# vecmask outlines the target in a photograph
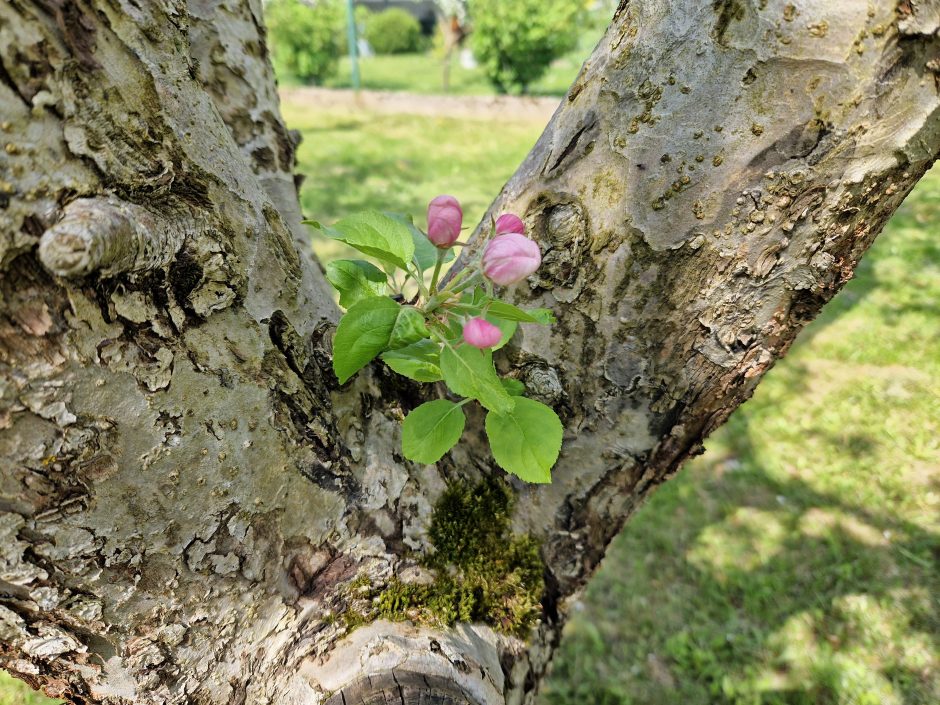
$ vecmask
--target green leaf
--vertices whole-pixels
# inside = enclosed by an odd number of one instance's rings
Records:
[[[475,287],[471,290],[465,291],[460,295],[460,301],[465,304],[479,308],[483,306],[484,304],[493,300],[492,298],[488,297],[483,289],[479,287]]]
[[[482,314],[485,304],[491,301],[482,290],[477,287],[472,290],[468,290],[461,293],[458,302],[454,304],[450,304],[452,310],[462,315],[471,316],[478,316]]]
[[[352,306],[340,320],[334,339],[333,369],[341,383],[345,383],[348,379],[380,353],[387,348],[390,338],[398,320],[401,308],[396,302],[387,297],[371,297],[362,299]]]
[[[557,460],[561,447],[563,431],[561,421],[551,408],[537,401],[523,397],[516,397],[514,409],[504,413],[488,413],[484,424],[494,458],[499,466],[529,483],[551,483],[550,471]]]
[[[429,336],[423,315],[413,307],[400,305],[388,297],[381,296],[361,299],[351,307],[341,319],[334,338],[334,354],[333,367],[341,383],[345,382],[355,373],[383,351],[402,348],[425,339]]]
[[[422,382],[435,382],[443,379],[440,367],[440,345],[430,340],[425,339],[399,349],[386,351],[381,355],[381,359],[395,372],[411,379]]]
[[[463,323],[458,317],[449,317],[449,319],[444,322],[444,328],[443,332],[446,338],[452,345],[457,346],[463,344],[462,333]]]
[[[326,276],[328,280],[340,294],[339,302],[342,307],[348,308],[362,298],[384,295],[387,282],[387,275],[372,264],[363,260],[340,260],[330,261],[326,266]]]
[[[427,235],[415,226],[410,216],[396,213],[388,212],[386,215],[408,227],[414,244],[414,259],[420,271],[424,271],[433,267],[436,263],[440,250],[428,239]],[[444,257],[444,263],[452,261],[455,257],[453,249],[448,249]]]
[[[463,345],[455,349],[448,346],[443,349],[440,356],[441,368],[444,380],[449,388],[458,395],[477,399],[487,410],[505,413],[513,409],[514,401],[502,386],[494,368],[491,353],[481,351],[468,345]]]
[[[397,349],[429,337],[430,333],[425,324],[424,316],[413,307],[409,306],[403,306],[400,311],[387,345],[388,349]]]
[[[489,305],[487,313],[495,317],[504,320],[547,325],[555,322],[554,314],[548,309],[541,308],[525,310],[502,301],[495,300]]]
[[[500,381],[506,391],[512,396],[522,396],[525,390],[525,386],[523,382],[514,378],[500,378]]]
[[[448,400],[442,399],[424,403],[409,413],[404,420],[402,428],[402,449],[405,456],[411,460],[426,464],[435,463],[456,444],[463,432],[465,424],[465,417],[460,405]]]
[[[502,334],[500,341],[491,350],[497,350],[505,346],[516,332],[518,325],[517,321],[505,320],[486,315],[486,320],[495,325],[501,330]]]
[[[368,211],[350,216],[339,221],[331,228],[319,228],[328,236],[343,242],[366,254],[404,269],[411,263],[415,248],[411,230],[408,225],[384,214],[372,211]]]
[[[555,323],[557,319],[556,318],[554,312],[549,309],[543,308],[537,308],[533,309],[527,309],[525,310],[528,315],[535,319],[538,324],[545,325],[550,325]]]

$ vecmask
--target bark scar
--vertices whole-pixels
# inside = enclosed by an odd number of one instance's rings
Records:
[[[584,135],[588,134],[588,137],[592,137],[597,133],[598,119],[596,113],[592,111],[586,115],[583,123],[571,137],[564,148],[551,166],[544,172],[546,176],[550,175],[565,163],[572,154]]]

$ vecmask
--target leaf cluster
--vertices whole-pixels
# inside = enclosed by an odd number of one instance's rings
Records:
[[[550,325],[555,317],[547,309],[522,309],[499,299],[477,266],[464,267],[446,286],[437,286],[441,266],[453,258],[453,250],[436,248],[408,217],[394,214],[367,212],[348,217],[328,228],[311,220],[307,222],[328,236],[343,242],[376,261],[349,258],[328,263],[325,275],[339,293],[340,305],[348,308],[338,325],[333,343],[333,367],[341,384],[378,357],[395,373],[423,383],[443,382],[448,394],[418,406],[405,417],[402,429],[402,451],[408,459],[421,463],[435,463],[459,441],[465,429],[464,405],[476,400],[486,411],[485,430],[496,464],[528,482],[551,482],[550,470],[557,459],[562,441],[562,425],[552,408],[524,396],[524,385],[518,380],[500,377],[494,366],[493,352],[508,343],[520,324]],[[481,350],[462,341],[463,322],[477,317],[485,319],[500,329],[502,337],[492,349]],[[433,269],[429,284],[426,272]]]

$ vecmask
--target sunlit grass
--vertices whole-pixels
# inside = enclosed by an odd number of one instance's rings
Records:
[[[0,705],[51,705],[58,704],[60,701],[51,700],[32,690],[23,682],[15,679],[11,676],[0,670]]]
[[[462,204],[465,225],[472,227],[480,220],[502,183],[516,168],[541,133],[542,126],[513,120],[511,115],[497,125],[487,121],[437,117],[341,112],[311,109],[296,103],[286,102],[282,107],[289,127],[302,131],[304,138],[298,150],[299,171],[306,175],[301,201],[304,215],[329,224],[345,215],[367,209],[376,209],[411,214],[420,227],[425,227],[427,203],[435,196],[446,193],[456,196]],[[335,242],[319,238],[313,241],[318,254],[325,258],[338,256],[344,250]]]
[[[424,94],[435,94],[444,93],[443,79],[444,71],[443,56],[433,51],[423,53],[375,56],[360,58],[359,65],[362,89],[402,91]],[[564,95],[602,34],[600,27],[585,31],[576,49],[557,59],[550,65],[544,76],[530,86],[529,95],[559,96]],[[492,95],[495,91],[479,67],[465,68],[455,54],[450,63],[450,82],[449,93],[453,95]],[[324,86],[338,88],[348,88],[352,87],[351,64],[346,56],[340,60],[337,74],[326,81]]]

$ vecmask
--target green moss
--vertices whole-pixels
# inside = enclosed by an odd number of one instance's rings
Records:
[[[367,575],[363,573],[359,575],[350,583],[349,588],[352,591],[356,591],[362,588],[370,587],[371,583]]]
[[[348,632],[373,621],[365,614],[358,610],[351,609],[343,612],[341,616],[341,619]]]
[[[544,590],[543,567],[536,542],[528,537],[514,536],[509,528],[514,497],[502,481],[488,480],[474,487],[457,483],[446,490],[436,505],[429,530],[429,537],[434,551],[423,559],[424,566],[436,572],[436,578],[428,584],[406,583],[396,579],[370,595],[374,611],[372,617],[448,626],[461,622],[483,622],[502,632],[521,635],[526,633],[541,613],[541,598]]]

